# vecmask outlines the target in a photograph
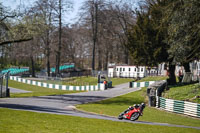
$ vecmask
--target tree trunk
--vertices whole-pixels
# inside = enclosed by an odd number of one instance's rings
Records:
[[[125,59],[124,57],[125,61],[125,65],[126,63],[128,66],[129,62],[129,53],[127,48],[125,47],[124,53],[125,55]]]
[[[48,77],[50,77],[50,54],[49,41],[49,30],[47,30],[47,34],[46,47],[47,52],[46,55],[46,64]]]
[[[95,70],[95,52],[97,40],[98,26],[98,3],[94,0],[93,1],[93,5],[91,13],[92,20],[92,24],[93,36],[93,45],[92,60],[92,70]]]
[[[102,58],[103,58],[100,47],[99,45],[98,50],[98,70],[101,71],[102,69]]]
[[[47,67],[47,72],[49,78],[50,76],[50,60],[48,55],[47,58],[47,65],[46,63]]]
[[[59,38],[58,49],[56,59],[57,57],[56,62],[56,76],[59,76],[60,72],[59,67],[60,67],[60,63],[61,49],[61,43],[62,29],[62,13],[61,0],[59,0]]]
[[[110,51],[106,50],[106,55],[105,59],[106,57],[104,65],[104,70],[108,70],[108,64],[109,56],[109,52]]]
[[[185,72],[191,72],[189,62],[188,63],[184,63],[183,65],[185,70]]]
[[[35,65],[34,61],[33,56],[30,57],[31,61],[31,71],[32,77],[35,77]]]
[[[169,80],[168,84],[171,85],[175,85],[176,83],[175,69],[175,65],[172,65],[170,62],[169,67]]]

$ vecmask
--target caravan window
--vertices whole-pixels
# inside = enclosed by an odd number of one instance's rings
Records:
[[[143,72],[143,68],[141,68],[141,72]]]
[[[129,68],[129,71],[131,71],[131,68]]]
[[[135,68],[135,73],[137,70],[137,68]]]
[[[123,68],[123,71],[125,71],[125,68]]]
[[[118,71],[118,68],[115,70]]]
[[[122,68],[120,68],[120,73],[122,70]]]

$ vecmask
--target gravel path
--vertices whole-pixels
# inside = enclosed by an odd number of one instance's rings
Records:
[[[114,97],[126,94],[135,91],[139,90],[141,88],[128,88],[128,83],[124,84],[122,84],[117,86],[114,88],[108,90],[102,91],[85,92],[81,93],[68,94],[64,95],[48,96],[37,97],[25,98],[6,98],[0,99],[0,107],[20,110],[24,110],[43,113],[50,113],[55,114],[66,115],[82,117],[88,118],[101,119],[115,121],[125,122],[142,124],[155,125],[165,126],[176,127],[190,128],[199,129],[200,131],[200,127],[194,127],[178,125],[174,125],[165,123],[158,123],[152,122],[136,121],[134,122],[126,120],[118,120],[117,118],[113,117],[105,116],[94,114],[83,112],[76,110],[74,106],[78,104],[82,104],[92,102],[94,102]]]

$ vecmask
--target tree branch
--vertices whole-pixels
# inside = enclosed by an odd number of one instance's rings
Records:
[[[4,16],[0,21],[1,22],[5,20],[7,18],[12,18],[17,16],[15,15],[11,15],[13,16],[6,15],[8,16]]]
[[[32,40],[34,38],[26,38],[28,39],[24,39],[14,40],[8,41],[0,42],[0,46],[12,43],[16,43],[28,41]]]

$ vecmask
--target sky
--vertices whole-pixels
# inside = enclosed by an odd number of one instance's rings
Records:
[[[70,0],[74,3],[73,8],[73,10],[72,11],[67,13],[67,16],[66,14],[64,18],[65,23],[68,23],[72,24],[76,21],[75,19],[78,13],[80,7],[85,0]],[[4,6],[9,7],[14,10],[14,8],[15,10],[18,4],[19,6],[21,2],[21,5],[29,5],[33,4],[34,1],[37,1],[35,0],[0,0],[0,2],[2,2]]]

